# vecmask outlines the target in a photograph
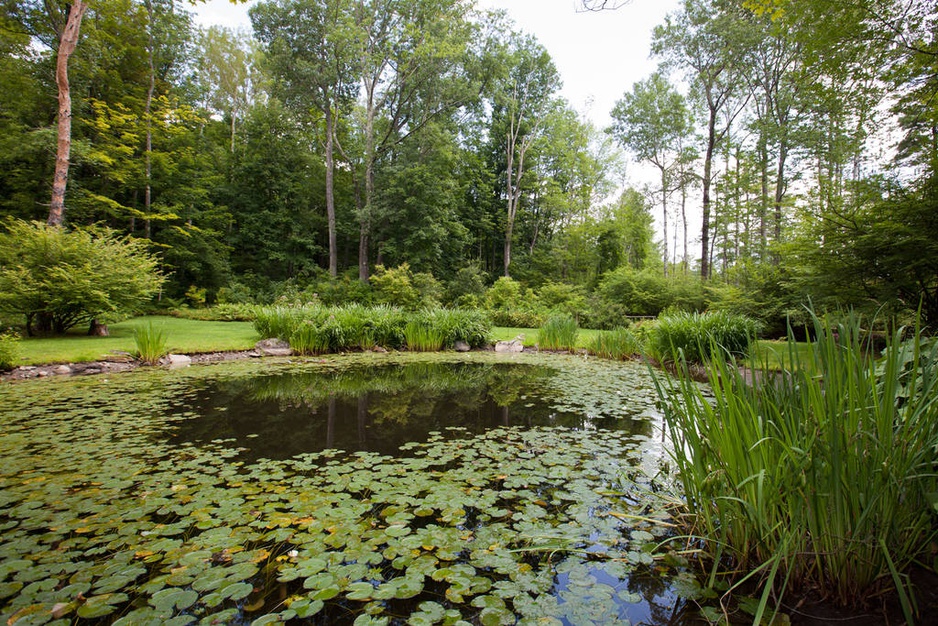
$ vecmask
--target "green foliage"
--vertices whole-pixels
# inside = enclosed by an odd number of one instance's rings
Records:
[[[538,331],[537,342],[539,348],[546,350],[575,350],[579,328],[575,318],[568,315],[552,315]]]
[[[665,404],[672,449],[686,497],[688,532],[699,537],[712,562],[714,582],[737,584],[755,573],[763,580],[762,610],[770,598],[782,598],[791,585],[813,588],[845,605],[863,601],[871,589],[890,582],[896,585],[909,621],[913,621],[906,569],[925,553],[936,536],[934,494],[938,485],[934,472],[938,434],[938,344],[924,342],[918,329],[904,342],[902,329],[891,335],[881,358],[875,359],[865,347],[861,319],[850,313],[834,324],[813,317],[814,339],[806,359],[793,347],[786,362],[793,368],[780,375],[766,367],[747,377],[730,358],[713,358],[709,368],[710,393],[690,380],[682,364],[679,378],[658,377],[658,393]]]
[[[406,309],[413,309],[419,306],[421,297],[420,293],[413,283],[413,276],[410,270],[409,264],[405,263],[395,268],[386,268],[381,265],[377,266],[371,280],[375,295],[375,300],[379,303]]]
[[[751,345],[757,337],[761,327],[761,323],[746,317],[721,311],[707,312],[702,314],[677,311],[661,315],[649,338],[648,350],[652,356],[663,362],[678,362],[682,360],[692,363],[708,362],[711,358],[725,355],[743,357],[748,354]]]
[[[19,336],[11,330],[0,333],[0,371],[9,370],[17,366],[20,351],[19,346]]]
[[[144,325],[137,326],[134,331],[134,337],[137,358],[144,363],[151,365],[155,365],[164,356],[168,353],[166,335],[163,328],[157,327],[151,321]]]
[[[540,306],[552,312],[562,313],[578,318],[586,312],[586,294],[582,287],[565,283],[548,282],[537,289],[537,298]]]
[[[4,223],[5,229],[0,235],[0,311],[25,316],[27,334],[32,334],[33,330],[61,333],[78,324],[99,317],[132,311],[146,303],[160,288],[164,278],[159,272],[157,259],[149,253],[145,242],[124,237],[106,229],[87,229],[67,231],[38,223],[9,219]]]
[[[600,357],[621,360],[625,360],[638,356],[644,352],[644,343],[641,335],[626,327],[619,327],[609,331],[600,331],[592,338],[587,347],[589,353]]]
[[[446,285],[446,301],[452,306],[467,308],[479,308],[485,295],[486,273],[476,264],[470,264],[458,269],[453,277]]]
[[[501,276],[495,282],[485,293],[485,303],[488,309],[504,309],[508,310],[518,307],[520,303],[522,288],[520,283],[509,277]]]

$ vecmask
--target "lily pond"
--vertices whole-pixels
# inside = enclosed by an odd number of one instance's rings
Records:
[[[351,355],[311,360],[268,360],[10,384],[0,387],[0,618],[4,624],[460,624],[690,624],[692,612],[674,590],[693,583],[668,549],[667,480],[659,475],[664,459],[653,383],[643,365],[577,357],[475,354]]]

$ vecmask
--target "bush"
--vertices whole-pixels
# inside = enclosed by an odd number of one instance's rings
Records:
[[[370,278],[377,302],[391,306],[407,309],[415,309],[420,303],[420,293],[414,285],[408,263],[404,263],[396,268],[386,268],[381,265],[377,266],[374,275]]]
[[[860,602],[884,584],[895,584],[909,623],[914,623],[906,570],[918,559],[929,559],[938,528],[934,525],[938,428],[938,343],[925,343],[917,331],[911,341],[903,343],[901,330],[891,335],[881,359],[872,359],[864,346],[861,320],[852,314],[836,326],[812,316],[813,335],[807,359],[792,347],[788,356],[793,369],[780,376],[767,367],[747,378],[731,360],[714,358],[709,368],[709,392],[686,377],[659,377],[656,383],[665,414],[688,515],[680,517],[712,560],[713,578],[722,589],[749,578],[752,571],[763,588],[761,612],[770,598],[781,599],[791,583],[846,604]]]
[[[576,320],[568,315],[555,315],[548,319],[538,332],[537,344],[540,349],[551,350],[575,350],[579,329]]]
[[[552,312],[567,314],[579,320],[586,310],[586,296],[582,287],[561,283],[548,282],[540,287],[537,291],[537,298],[541,307]]]
[[[747,317],[720,311],[700,314],[678,311],[661,315],[652,331],[648,347],[650,355],[663,362],[677,362],[683,360],[692,363],[705,362],[714,356],[714,351],[739,357],[748,354],[751,342],[756,339],[761,327],[760,323]]]
[[[19,337],[14,331],[6,331],[0,334],[0,371],[5,371],[10,370],[16,367],[19,354]]]
[[[521,295],[522,291],[521,284],[509,277],[504,276],[497,279],[493,285],[485,292],[485,303],[487,308],[491,310],[509,310],[517,308],[520,306]]]
[[[478,265],[472,264],[458,270],[452,280],[446,284],[446,300],[449,305],[466,308],[481,308],[485,293],[486,275]]]
[[[92,228],[70,231],[48,226],[42,223],[9,219],[4,223],[5,231],[0,233],[0,311],[25,316],[27,336],[35,331],[63,333],[78,324],[87,323],[96,318],[130,312],[146,303],[158,291],[164,280],[157,268],[157,259],[148,252],[145,242],[121,236],[107,229]]]

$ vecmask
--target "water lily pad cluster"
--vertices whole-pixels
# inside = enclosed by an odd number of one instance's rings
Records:
[[[459,427],[432,434],[427,441],[407,444],[398,456],[325,450],[282,460],[241,461],[238,446],[227,440],[172,446],[169,436],[174,424],[159,417],[175,400],[165,391],[205,374],[162,374],[52,385],[18,385],[0,390],[2,416],[0,494],[0,621],[10,624],[112,623],[116,624],[341,623],[369,624],[544,623],[602,623],[627,619],[631,608],[653,601],[628,584],[630,573],[658,565],[655,548],[666,534],[665,513],[655,505],[643,459],[648,439],[626,433],[562,428],[496,429],[474,436]]]

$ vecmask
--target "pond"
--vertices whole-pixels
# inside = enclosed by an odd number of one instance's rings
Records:
[[[371,624],[690,624],[689,611],[673,591],[686,575],[661,546],[668,543],[667,489],[661,476],[660,422],[651,379],[642,365],[565,356],[471,354],[409,355],[347,355],[302,361],[274,360],[13,384],[0,389],[0,620],[9,624]]]

